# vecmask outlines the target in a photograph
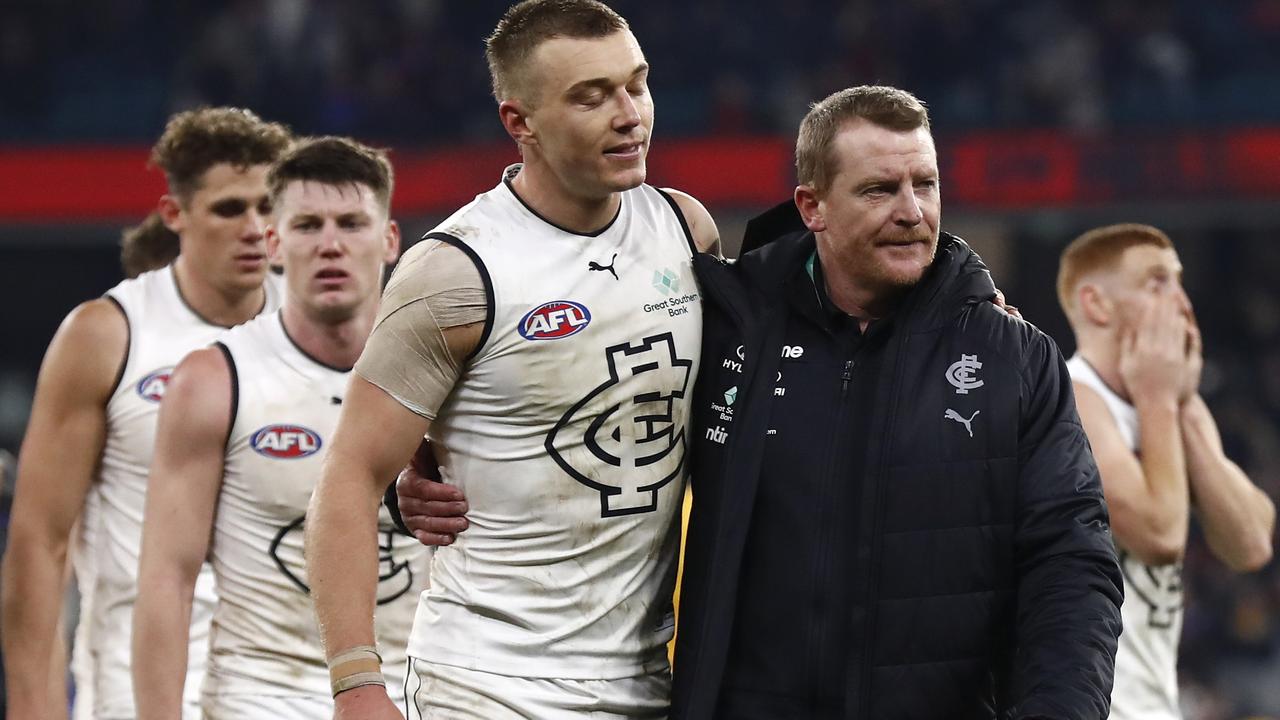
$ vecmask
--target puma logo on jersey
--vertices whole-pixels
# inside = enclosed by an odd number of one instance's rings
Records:
[[[312,430],[296,425],[270,425],[257,430],[251,438],[250,443],[253,450],[264,456],[280,459],[297,459],[316,454],[322,445],[321,437]]]
[[[589,271],[608,271],[616,280],[620,280],[614,267],[616,264],[617,253],[613,253],[611,261],[609,265],[603,265],[594,261],[588,261]]]
[[[518,327],[519,334],[527,340],[550,340],[559,339],[573,335],[585,329],[592,319],[588,309],[582,304],[565,300],[545,303],[533,309],[522,318]]]
[[[672,333],[664,333],[633,344],[621,344],[604,349],[610,378],[590,392],[569,409],[547,436],[544,445],[551,458],[571,477],[600,494],[602,518],[656,511],[659,490],[679,475],[685,463],[685,419],[682,405],[690,380],[692,360],[678,357]]]
[[[164,394],[174,368],[167,367],[153,371],[140,380],[136,386],[136,393],[145,400],[159,404]]]

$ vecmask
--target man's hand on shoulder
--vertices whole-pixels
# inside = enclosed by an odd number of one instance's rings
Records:
[[[681,191],[665,187],[663,191],[667,193],[673,198],[683,214],[697,249],[701,252],[712,254],[718,257],[722,255],[719,232],[714,220],[709,212],[702,203],[688,194]]]
[[[1001,290],[997,288],[995,297],[992,303],[1010,316],[1021,320],[1025,320],[1017,307],[1007,303],[1006,296]]]

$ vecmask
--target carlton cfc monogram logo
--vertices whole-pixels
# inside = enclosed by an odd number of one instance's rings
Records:
[[[521,319],[518,328],[520,335],[528,340],[553,340],[571,336],[585,329],[591,320],[591,314],[584,305],[572,301],[560,300],[545,303],[533,309]]]
[[[946,378],[956,389],[956,393],[961,395],[968,394],[969,390],[977,389],[984,385],[984,381],[976,377],[976,371],[982,367],[982,363],[978,361],[977,355],[966,355],[962,354],[961,359],[950,365],[946,372]]]
[[[679,474],[685,462],[685,417],[675,417],[676,403],[685,397],[692,368],[691,360],[678,358],[672,333],[664,333],[633,344],[615,345],[604,350],[610,377],[567,411],[545,439],[545,447],[551,457],[569,476],[600,493],[602,518],[655,511],[658,491]]]
[[[254,433],[250,441],[253,450],[264,456],[281,459],[298,459],[317,453],[322,444],[320,436],[313,431],[301,426],[280,424],[263,427]]]

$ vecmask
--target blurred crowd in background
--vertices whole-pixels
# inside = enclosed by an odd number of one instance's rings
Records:
[[[1086,137],[1121,130],[1280,126],[1280,0],[904,0],[893,2],[815,0],[754,4],[717,0],[617,0],[609,3],[629,18],[651,64],[659,137],[792,136],[809,102],[847,85],[877,82],[907,87],[929,103],[937,133],[1047,127]],[[0,146],[152,142],[170,112],[203,104],[239,104],[304,133],[349,134],[397,147],[432,147],[501,137],[482,57],[482,40],[507,4],[503,1],[385,0],[358,3],[330,0],[7,0],[0,12]],[[1178,245],[1206,343],[1203,392],[1219,420],[1229,454],[1275,499],[1280,493],[1280,197],[1238,222],[1225,210],[1212,223],[1166,220],[1148,209],[1130,217],[1116,209],[1106,221],[1136,220],[1165,226]],[[1181,663],[1188,720],[1280,716],[1280,561],[1255,576],[1232,576],[1195,540],[1186,557],[1187,611]],[[0,277],[15,299],[40,291],[42,301],[23,313],[21,326],[38,329],[8,342],[0,356],[0,452],[17,450],[39,358],[59,319],[74,303],[98,294],[119,279],[112,228],[98,245],[49,248],[0,243]],[[1047,331],[1070,353],[1073,343],[1052,291],[1059,250],[1089,224],[1058,208],[1055,223],[1036,222],[1034,213],[999,220],[1007,230],[996,280],[1027,318]],[[745,208],[712,208],[713,212],[745,216]],[[55,269],[63,282],[46,282]]]
[[[928,101],[940,129],[1047,126],[1090,132],[1121,126],[1280,122],[1280,0],[906,0],[890,3],[867,0],[814,0],[746,5],[732,0],[618,0],[612,4],[630,20],[651,62],[660,111],[659,131],[669,135],[792,133],[808,102],[860,79],[907,87]],[[149,139],[170,111],[198,104],[243,104],[306,133],[343,133],[384,140],[434,144],[495,133],[480,44],[507,3],[500,1],[390,0],[357,3],[329,0],[9,0],[0,13],[0,135],[19,140]]]

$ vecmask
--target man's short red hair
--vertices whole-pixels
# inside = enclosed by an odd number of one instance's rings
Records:
[[[1110,268],[1117,264],[1125,251],[1132,247],[1146,245],[1172,249],[1173,245],[1167,234],[1157,228],[1144,224],[1125,223],[1097,228],[1084,233],[1071,242],[1061,255],[1057,284],[1059,303],[1069,317],[1075,306],[1075,291],[1081,279],[1087,275],[1096,271]]]

